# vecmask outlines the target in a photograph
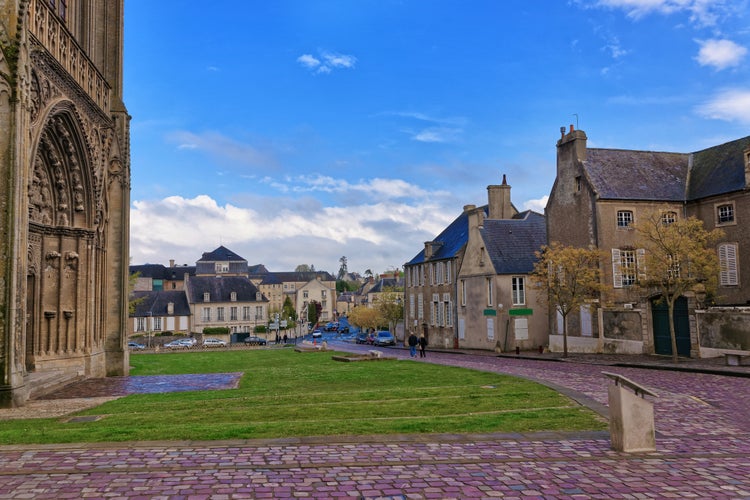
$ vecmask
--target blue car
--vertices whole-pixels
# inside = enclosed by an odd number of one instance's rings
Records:
[[[388,346],[392,345],[395,346],[396,342],[395,338],[391,332],[387,331],[377,331],[374,336],[373,344],[377,346]]]

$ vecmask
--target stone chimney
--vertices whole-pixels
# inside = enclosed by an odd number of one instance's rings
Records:
[[[515,211],[511,203],[511,186],[507,184],[506,175],[503,173],[502,185],[491,185],[487,187],[488,193],[488,202],[489,208],[488,219],[510,219],[515,215]]]
[[[169,267],[171,268],[175,267],[175,261],[174,259],[170,259],[169,262]]]
[[[565,165],[572,165],[578,162],[586,161],[587,139],[586,133],[581,130],[575,130],[571,123],[568,134],[565,133],[565,127],[561,127],[561,138],[557,143],[557,176],[561,177],[561,171]]]

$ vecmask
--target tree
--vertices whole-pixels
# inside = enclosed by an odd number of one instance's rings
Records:
[[[649,292],[658,292],[663,300],[667,303],[672,354],[673,360],[677,362],[678,356],[673,314],[675,301],[687,292],[696,290],[697,286],[711,294],[717,289],[720,268],[717,254],[713,247],[717,240],[722,237],[723,231],[716,229],[710,232],[704,229],[703,222],[694,217],[676,220],[668,218],[656,213],[633,226],[637,234],[637,248],[643,249],[643,265],[637,269],[639,287]]]
[[[314,265],[303,264],[300,264],[295,268],[295,272],[314,272],[315,270]]]
[[[307,311],[307,319],[310,324],[316,325],[320,316],[322,309],[322,305],[318,302],[313,300],[308,304]]]
[[[284,301],[282,307],[282,315],[283,319],[290,319],[295,322],[297,318],[297,313],[292,302],[290,297],[288,295]]]
[[[337,279],[342,280],[347,273],[348,273],[347,264],[347,258],[346,256],[342,256],[339,260],[339,261],[341,265],[338,272],[337,277]]]
[[[558,242],[553,242],[548,246],[543,246],[541,251],[536,252],[537,260],[531,276],[532,281],[546,291],[546,296],[550,304],[563,318],[563,356],[567,357],[568,353],[567,332],[567,318],[570,313],[577,310],[590,300],[598,298],[604,288],[601,279],[599,266],[602,258],[601,252],[597,249],[566,246]]]
[[[359,306],[354,308],[349,312],[348,319],[350,323],[358,326],[365,330],[368,329],[376,329],[381,324],[382,320],[380,312],[376,309],[363,306]]]
[[[402,302],[402,293],[394,289],[389,289],[380,294],[379,294],[377,303],[375,307],[384,321],[388,323],[389,329],[395,333],[395,326],[404,316],[404,310]]]

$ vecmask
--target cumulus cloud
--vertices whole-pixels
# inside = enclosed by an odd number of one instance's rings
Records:
[[[539,213],[543,214],[548,201],[548,195],[544,195],[542,198],[536,199],[528,200],[523,203],[523,210],[532,210]]]
[[[319,270],[337,271],[337,258],[346,254],[352,262],[359,261],[364,269],[385,269],[402,265],[420,251],[423,242],[437,235],[457,214],[445,215],[447,211],[428,196],[416,198],[410,203],[367,196],[359,205],[343,207],[335,206],[317,206],[316,210],[307,209],[304,205],[287,205],[280,209],[263,212],[251,208],[228,204],[221,205],[208,195],[202,195],[192,198],[173,196],[153,201],[134,201],[131,208],[131,259],[133,263],[166,263],[171,259],[191,265],[205,252],[224,245],[246,258],[251,263],[261,263],[276,271],[288,271],[302,263],[313,263]],[[381,180],[369,185],[393,185]]]
[[[719,70],[731,67],[738,66],[747,53],[748,49],[729,40],[725,39],[710,39],[708,40],[698,40],[700,49],[696,59],[701,66],[711,66]]]
[[[722,90],[705,102],[696,108],[697,113],[706,118],[737,122],[745,124],[750,124],[750,89],[739,89],[735,88]]]
[[[356,64],[357,60],[356,56],[324,51],[317,58],[311,54],[303,54],[297,58],[297,62],[304,67],[316,73],[329,73],[334,69],[348,69],[353,68]]]

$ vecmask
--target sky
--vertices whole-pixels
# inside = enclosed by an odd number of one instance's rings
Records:
[[[131,116],[131,264],[195,264],[202,254],[223,245],[254,264],[263,264],[271,271],[292,271],[302,263],[336,275],[345,256],[349,271],[381,273],[401,268],[463,211],[463,206],[487,204],[487,185],[500,184],[505,174],[515,207],[542,212],[555,178],[556,144],[563,126],[585,130],[589,147],[661,151],[692,152],[750,135],[750,0],[214,0],[210,3],[169,0],[126,0],[125,9],[124,101]]]

